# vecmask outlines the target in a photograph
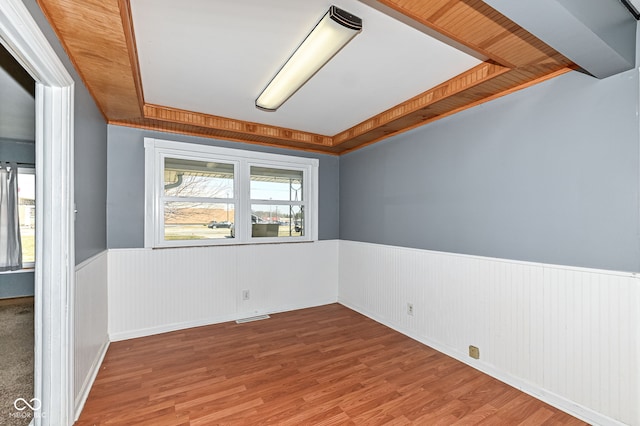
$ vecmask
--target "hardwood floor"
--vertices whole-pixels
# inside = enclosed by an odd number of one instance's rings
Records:
[[[77,425],[111,424],[134,425],[335,425],[340,424],[363,425],[453,425],[544,425],[576,425],[584,423],[517,390],[338,304],[272,315],[271,319],[241,324],[227,323],[184,330],[111,344]]]

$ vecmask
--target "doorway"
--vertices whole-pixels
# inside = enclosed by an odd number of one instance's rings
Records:
[[[0,42],[36,82],[36,134],[35,141],[36,163],[36,195],[37,199],[35,243],[36,247],[34,320],[35,324],[34,399],[34,425],[71,425],[73,421],[73,298],[74,292],[73,163],[73,101],[74,95],[73,80],[21,0],[1,0],[0,5]]]
[[[0,277],[0,425],[10,424],[17,426],[29,424],[33,416],[32,410],[19,410],[34,399],[34,293],[35,241],[35,82],[6,49],[0,45],[0,165],[3,169],[2,177],[6,178],[17,170],[17,194],[10,190],[7,198],[17,211],[19,222],[19,236],[8,237],[14,233],[4,228],[2,244],[5,249],[10,246],[9,241],[20,243],[16,250],[4,252],[14,254],[3,259]],[[5,227],[10,223],[4,222]]]

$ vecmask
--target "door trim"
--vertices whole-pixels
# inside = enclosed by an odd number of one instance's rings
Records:
[[[74,81],[21,0],[1,0],[0,5],[0,41],[36,82],[36,237],[35,296],[35,339],[34,394],[41,402],[41,408],[35,412],[33,422],[36,426],[61,425],[70,425],[74,422],[73,403],[73,325],[74,273],[75,257],[73,212],[74,208],[73,175]]]

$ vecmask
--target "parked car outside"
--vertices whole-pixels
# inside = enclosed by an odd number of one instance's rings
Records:
[[[212,229],[217,228],[229,228],[233,225],[232,224],[231,222],[223,221],[224,222],[211,221],[207,226]]]

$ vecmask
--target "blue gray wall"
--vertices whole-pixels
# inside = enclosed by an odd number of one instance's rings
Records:
[[[26,164],[35,164],[35,143],[32,141],[17,140],[0,137],[0,160],[7,162],[14,162]],[[35,123],[32,124],[35,128]]]
[[[107,146],[107,127],[106,122],[62,47],[35,0],[23,0],[25,5],[75,81],[74,147],[75,153],[75,200],[77,212],[75,226],[75,247],[77,264],[105,250],[107,246],[106,241]]]
[[[108,248],[144,248],[144,153],[143,138],[147,137],[184,142],[298,156],[319,159],[319,240],[337,239],[339,234],[339,158],[335,156],[280,149],[256,145],[202,138],[109,125],[108,130],[108,196],[107,210]]]
[[[633,70],[601,80],[573,72],[340,157],[340,239],[511,259],[629,271],[640,271],[639,206],[639,169],[638,71]]]
[[[34,272],[30,271],[22,271],[20,272],[4,273],[0,275],[0,299],[22,297],[34,296],[34,282],[35,284]]]

